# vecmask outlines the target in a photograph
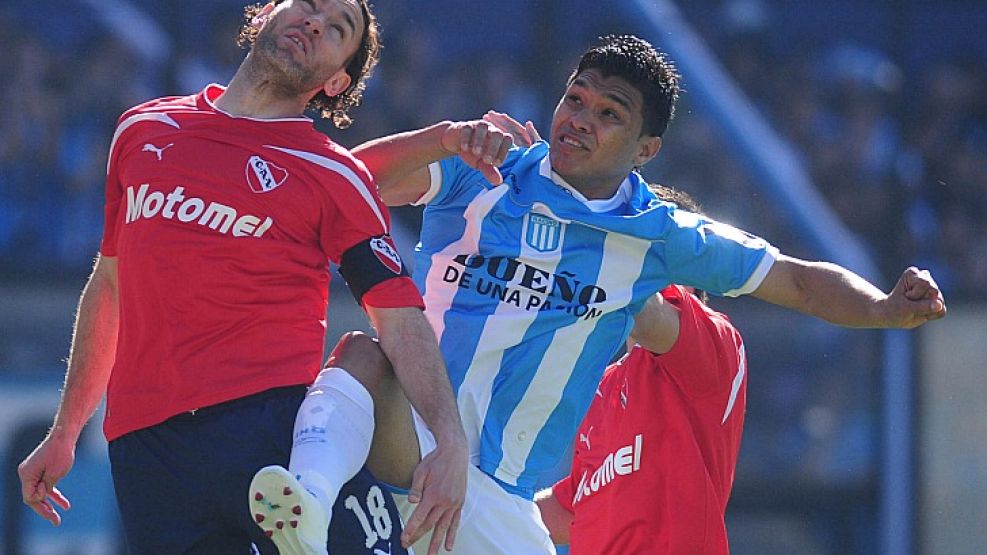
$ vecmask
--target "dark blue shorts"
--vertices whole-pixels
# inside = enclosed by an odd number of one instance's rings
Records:
[[[253,521],[248,508],[247,498],[250,481],[259,468],[274,464],[288,466],[295,415],[307,389],[302,386],[275,389],[173,417],[163,423],[124,435],[108,444],[115,491],[130,553],[137,555],[199,554],[204,555],[277,555],[276,547]],[[329,550],[332,555],[406,554],[400,547],[401,522],[393,500],[365,468],[343,487],[333,511]]]

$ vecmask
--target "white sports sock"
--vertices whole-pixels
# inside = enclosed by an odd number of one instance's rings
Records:
[[[293,435],[293,445],[288,469],[309,492],[315,496],[329,515],[341,487],[361,469],[368,456],[374,428],[372,397],[363,385],[341,368],[323,369],[308,391],[297,413]]]

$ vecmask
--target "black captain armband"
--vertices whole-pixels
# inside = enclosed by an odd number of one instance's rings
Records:
[[[382,235],[358,243],[343,253],[340,263],[339,272],[346,282],[357,302],[361,304],[364,294],[379,283],[402,276],[409,276],[392,239],[389,235]]]

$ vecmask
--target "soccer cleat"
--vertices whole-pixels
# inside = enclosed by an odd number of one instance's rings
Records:
[[[317,499],[300,484],[295,476],[281,466],[268,466],[257,472],[250,484],[249,495],[250,512],[253,516],[255,522],[276,545],[281,555],[327,555],[329,517]]]

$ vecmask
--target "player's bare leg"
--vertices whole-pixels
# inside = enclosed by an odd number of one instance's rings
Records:
[[[391,372],[387,372],[381,379],[378,386],[374,391],[375,426],[372,445],[367,461],[367,467],[374,476],[383,483],[406,489],[410,487],[415,469],[422,458],[418,438],[415,430],[410,402],[406,398],[397,377]]]

